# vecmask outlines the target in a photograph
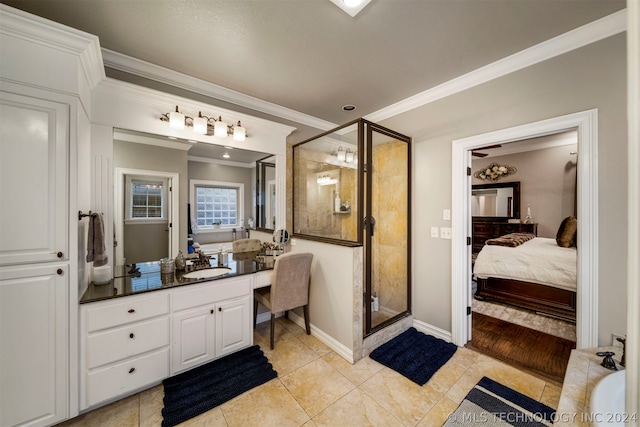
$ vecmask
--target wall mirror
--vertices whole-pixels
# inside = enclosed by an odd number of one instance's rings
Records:
[[[267,158],[272,154],[203,143],[197,143],[144,133],[114,129],[113,141],[114,193],[114,228],[115,240],[114,257],[116,265],[159,260],[164,257],[175,257],[180,249],[186,254],[190,225],[195,225],[193,237],[200,243],[231,242],[234,235],[240,238],[239,230],[248,226],[256,216],[255,194],[256,176],[256,161]],[[210,200],[194,198],[189,194],[194,182],[207,182],[226,188],[241,188],[236,197],[228,197],[224,200],[216,200],[213,194]],[[217,210],[222,210],[226,220],[222,226],[214,225]]]
[[[255,228],[262,229],[270,231],[274,230],[276,226],[276,177],[275,156],[270,156],[256,162],[256,217]]]
[[[481,217],[493,219],[499,218],[512,219],[520,218],[520,182],[507,182],[505,183],[497,183],[472,185],[471,210],[473,217]]]

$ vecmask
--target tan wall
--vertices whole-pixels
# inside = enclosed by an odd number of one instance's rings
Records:
[[[626,282],[627,234],[626,230],[627,190],[626,63],[625,34],[620,34],[418,108],[395,120],[389,119],[380,124],[414,137],[413,186],[413,313],[418,320],[451,332],[451,241],[430,238],[429,227],[434,226],[451,226],[451,222],[442,220],[442,210],[451,207],[451,149],[453,140],[594,108],[598,109],[598,154],[599,220],[597,225],[599,237],[599,344],[611,344],[611,333],[624,334],[626,330]]]

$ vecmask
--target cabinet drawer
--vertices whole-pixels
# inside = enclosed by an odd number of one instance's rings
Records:
[[[201,285],[194,285],[187,287],[188,289],[173,292],[173,310],[176,311],[213,303],[227,299],[234,298],[250,294],[251,290],[251,276],[237,278],[221,279],[204,283]]]
[[[129,323],[147,319],[169,313],[169,293],[163,292],[159,294],[155,292],[153,296],[133,296],[120,299],[123,302],[118,302],[110,301],[104,304],[98,303],[94,303],[89,306],[86,311],[86,328],[87,332],[91,332],[122,325]]]
[[[91,369],[169,345],[169,316],[136,323],[113,329],[97,332],[88,336],[86,346],[87,368]]]
[[[87,376],[87,400],[88,406],[92,406],[103,401],[113,398],[126,393],[160,381],[169,376],[169,349],[167,348],[157,352],[109,366],[105,368],[91,372]]]

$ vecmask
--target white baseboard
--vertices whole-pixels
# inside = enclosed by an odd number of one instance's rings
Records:
[[[310,323],[311,335],[313,336],[326,345],[339,355],[351,363],[354,363],[353,351],[324,332]],[[294,311],[289,311],[289,319],[304,329],[305,327],[304,318],[298,315]]]
[[[452,342],[452,333],[429,324],[424,322],[420,321],[414,319],[413,325],[417,330],[426,334],[434,336],[434,337],[442,339],[448,342]]]

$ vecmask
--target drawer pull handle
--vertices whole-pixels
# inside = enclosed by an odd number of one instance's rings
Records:
[[[129,336],[129,338],[133,339],[134,338],[134,334],[132,333],[130,333]]]
[[[130,374],[134,372],[135,370],[135,368],[130,368],[129,372]]]
[[[129,308],[128,313],[135,313],[135,309],[130,309]]]

